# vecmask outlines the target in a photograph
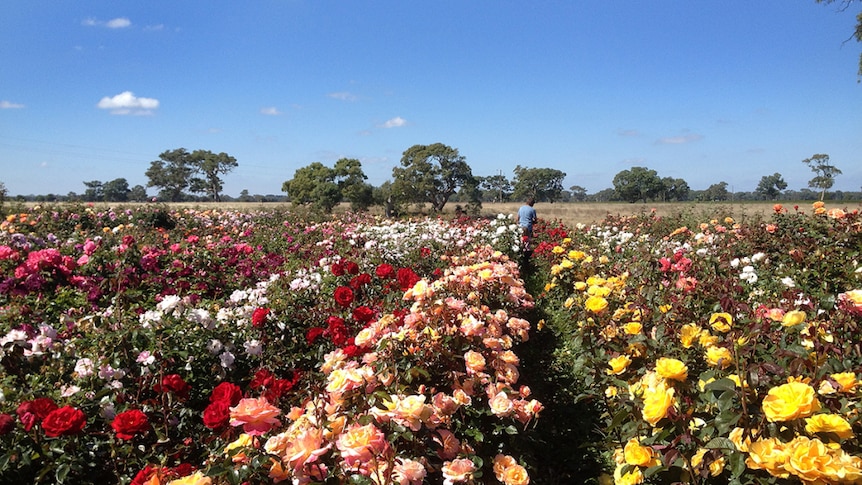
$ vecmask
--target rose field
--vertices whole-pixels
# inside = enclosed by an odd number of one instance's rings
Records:
[[[109,209],[69,205],[15,210],[0,225],[0,483],[246,484],[269,483],[318,484],[695,484],[862,483],[862,274],[862,217],[858,210],[817,204],[775,208],[770,216],[690,212],[612,216],[594,224],[569,226],[540,218],[532,257],[521,254],[518,228],[511,216],[389,220],[361,213],[309,219],[283,210],[182,209],[153,204]]]

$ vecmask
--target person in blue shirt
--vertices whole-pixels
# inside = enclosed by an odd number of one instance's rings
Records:
[[[522,241],[525,252],[530,252],[533,235],[533,226],[537,220],[537,215],[536,210],[532,207],[535,203],[535,197],[529,197],[524,205],[519,208],[518,213],[518,223],[522,231]]]

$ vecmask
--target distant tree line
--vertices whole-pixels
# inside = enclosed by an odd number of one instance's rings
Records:
[[[125,177],[103,182],[98,180],[84,181],[84,193],[50,194],[15,198],[34,201],[139,202],[154,200],[176,202],[238,201],[243,202],[287,202],[321,212],[329,212],[342,203],[348,203],[353,210],[360,211],[380,205],[387,215],[397,215],[413,204],[425,205],[438,212],[451,202],[458,204],[458,210],[471,214],[479,213],[482,203],[520,201],[532,197],[541,202],[645,202],[756,200],[823,200],[827,195],[834,200],[861,200],[862,192],[829,192],[841,171],[832,164],[828,154],[816,154],[802,161],[815,174],[805,189],[787,190],[787,184],[780,173],[763,175],[754,191],[736,191],[725,181],[714,183],[704,190],[693,190],[683,178],[661,177],[655,170],[638,166],[621,171],[614,176],[611,187],[589,195],[583,186],[562,187],[566,173],[556,169],[516,166],[511,179],[501,172],[487,176],[475,176],[466,159],[457,149],[441,143],[415,145],[404,151],[399,164],[392,169],[392,179],[377,187],[370,185],[358,159],[342,158],[331,167],[317,161],[297,169],[292,178],[283,182],[280,194],[250,194],[245,188],[236,198],[223,194],[223,177],[238,166],[237,159],[227,154],[181,148],[165,151],[146,169],[147,187],[137,185],[130,187]],[[159,189],[154,198],[148,195],[147,188]],[[1,182],[0,204],[7,194]]]

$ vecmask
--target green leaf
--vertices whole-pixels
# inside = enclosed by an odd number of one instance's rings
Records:
[[[714,438],[704,445],[705,448],[710,449],[723,449],[736,450],[736,448],[732,441],[726,438],[722,437]]]
[[[709,383],[705,387],[705,391],[736,391],[736,384],[730,379],[726,378],[722,378]]]

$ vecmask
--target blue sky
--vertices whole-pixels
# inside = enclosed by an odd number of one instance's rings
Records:
[[[862,185],[862,86],[857,75],[860,44],[850,40],[857,10],[839,12],[836,5],[818,5],[813,0],[495,1],[195,1],[103,1],[7,0],[0,7],[0,177],[11,194],[84,193],[84,181],[126,178],[131,185],[147,185],[146,169],[163,151],[180,147],[229,153],[239,166],[224,178],[226,194],[278,194],[297,169],[316,161],[332,166],[341,157],[357,158],[374,186],[389,180],[404,151],[414,144],[443,143],[459,149],[476,175],[512,174],[515,166],[556,168],[568,174],[563,186],[580,185],[592,193],[612,186],[613,175],[635,166],[649,167],[663,177],[683,178],[696,190],[724,180],[733,191],[753,191],[762,176],[780,172],[792,190],[805,188],[813,175],[801,160],[825,152],[842,172],[833,188],[857,191]]]

